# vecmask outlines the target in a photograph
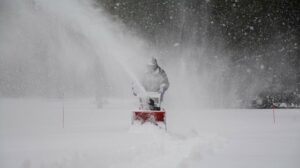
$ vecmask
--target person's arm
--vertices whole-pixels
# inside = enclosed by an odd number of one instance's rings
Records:
[[[166,91],[169,87],[169,81],[167,75],[163,69],[161,72],[161,73],[163,80],[161,85],[160,86],[160,92],[162,93]]]

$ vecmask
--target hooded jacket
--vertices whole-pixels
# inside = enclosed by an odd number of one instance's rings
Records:
[[[169,85],[168,77],[167,76],[165,72],[162,68],[157,65],[157,68],[153,71],[149,71],[144,74],[142,78],[142,84],[144,88],[147,92],[164,92],[168,89]]]

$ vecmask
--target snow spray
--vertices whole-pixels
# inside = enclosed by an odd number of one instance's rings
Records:
[[[98,5],[95,8],[95,1],[91,0],[84,1],[72,0],[54,0],[50,1],[40,0],[26,0],[22,1],[18,0],[2,0],[0,3],[0,59],[6,64],[1,64],[0,69],[1,82],[6,84],[1,86],[2,90],[26,96],[30,95],[53,96],[59,96],[63,91],[68,97],[93,96],[99,88],[100,95],[109,89],[110,95],[123,96],[129,96],[130,90],[130,81],[133,81],[143,93],[144,89],[137,78],[137,73],[141,72],[142,62],[146,62],[143,57],[148,54],[144,40],[130,34],[126,27],[119,22],[113,19]],[[5,72],[11,72],[8,76]],[[19,67],[18,71],[14,67]]]

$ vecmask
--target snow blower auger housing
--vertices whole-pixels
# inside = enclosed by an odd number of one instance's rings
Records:
[[[143,96],[139,97],[139,99],[140,105],[139,110],[134,110],[132,114],[132,124],[138,123],[141,124],[147,123],[151,123],[157,126],[166,130],[167,129],[166,124],[166,111],[162,108],[161,107],[161,95],[160,93],[152,92],[147,92],[145,96]]]

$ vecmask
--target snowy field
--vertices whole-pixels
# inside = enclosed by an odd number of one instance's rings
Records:
[[[69,100],[62,101],[55,99],[0,99],[0,168],[7,168],[120,168],[196,168],[200,167],[213,168],[300,168],[300,110],[283,110],[275,109],[275,125],[272,110],[241,110],[237,109],[215,110],[204,110],[171,108],[167,108],[168,133],[150,125],[136,126],[130,126],[130,110],[136,106],[135,101],[115,99],[109,100],[103,109],[97,109],[93,99]],[[64,107],[64,126],[63,123],[63,105]]]

